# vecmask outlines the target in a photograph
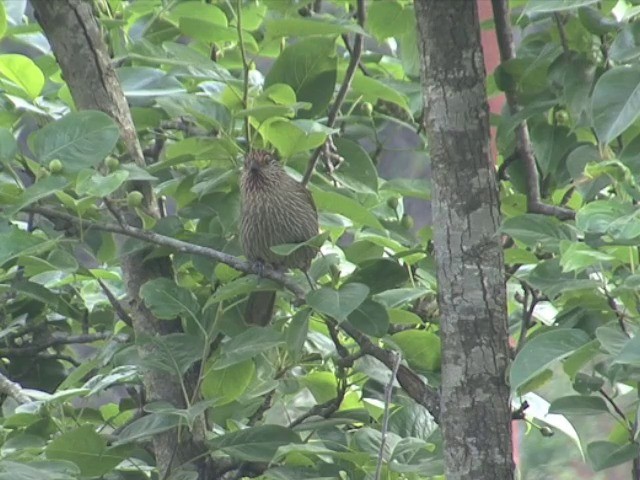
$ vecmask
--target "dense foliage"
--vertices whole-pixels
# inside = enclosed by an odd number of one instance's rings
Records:
[[[354,18],[355,1],[324,1],[320,13],[294,0],[235,1],[98,0],[95,8],[132,113],[149,166],[138,168],[124,156],[116,123],[101,111],[77,111],[58,65],[25,0],[0,2],[0,203],[4,221],[0,227],[1,349],[3,375],[21,384],[30,401],[5,398],[0,433],[0,479],[147,478],[155,465],[147,446],[151,436],[178,426],[185,430],[206,419],[208,443],[216,459],[262,464],[264,479],[368,478],[383,459],[383,479],[426,478],[442,474],[440,434],[431,416],[399,387],[387,401],[391,371],[334,327],[346,323],[378,344],[400,353],[404,364],[437,387],[440,363],[434,260],[430,254],[431,227],[416,228],[405,210],[407,199],[428,200],[429,185],[396,167],[408,159],[427,159],[418,126],[422,108],[413,7],[409,1],[368,1],[364,26]],[[496,117],[511,321],[518,351],[509,374],[516,408],[526,399],[526,414],[536,426],[545,423],[569,436],[595,471],[615,466],[638,457],[638,273],[640,122],[640,5],[631,0],[535,0],[513,2],[513,21],[520,32],[517,58],[503,63],[488,81],[488,94],[514,89],[522,110]],[[319,211],[322,235],[311,242],[323,246],[309,273],[318,286],[302,305],[291,290],[193,252],[155,244],[148,258],[171,255],[175,275],[145,284],[140,296],[158,319],[180,319],[184,333],[135,338],[128,316],[120,267],[122,255],[150,247],[148,240],[115,235],[100,226],[119,227],[118,209],[138,216],[142,229],[239,257],[238,229],[240,156],[250,146],[276,148],[291,175],[301,179],[316,148],[323,152],[309,186]],[[514,154],[516,125],[528,121],[543,201],[575,210],[575,221],[528,213],[523,161]],[[181,379],[196,375],[195,392],[182,380],[186,409],[160,402],[143,404],[141,376],[147,368]],[[270,328],[248,328],[241,319],[246,294],[258,288],[279,288],[278,311]],[[334,126],[326,123],[349,65],[356,35],[364,35],[365,47]],[[131,182],[152,182],[168,215],[157,221],[145,212],[138,192],[120,193]],[[384,145],[392,133],[406,139],[407,151],[391,152]],[[593,416],[615,416],[604,432],[588,428]],[[384,157],[392,158],[395,178],[380,177]],[[309,285],[300,272],[292,272],[291,283],[306,292]],[[156,354],[140,359],[136,346],[154,344]],[[169,478],[194,479],[187,463]],[[332,134],[335,152],[322,146]]]

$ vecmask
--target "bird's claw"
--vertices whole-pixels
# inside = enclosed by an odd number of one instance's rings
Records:
[[[264,276],[265,266],[265,262],[262,260],[258,260],[254,261],[252,266],[254,270],[259,277],[263,277]]]

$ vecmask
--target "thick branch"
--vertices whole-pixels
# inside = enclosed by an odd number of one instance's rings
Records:
[[[52,347],[57,346],[73,344],[84,344],[102,340],[114,339],[118,341],[126,341],[127,336],[115,336],[111,333],[97,333],[76,335],[54,334],[44,342],[36,344],[30,344],[20,347],[12,347],[0,348],[0,356],[10,357],[13,356],[32,356],[37,353]]]
[[[24,392],[22,387],[18,383],[14,382],[0,372],[0,393],[2,393],[12,397],[20,404],[27,403],[31,401],[29,397]]]
[[[575,218],[575,212],[566,208],[545,204],[541,199],[539,175],[535,158],[533,151],[526,121],[522,121],[515,129],[516,145],[516,150],[525,167],[527,183],[527,204],[528,212],[554,216],[563,220]],[[515,51],[509,13],[508,0],[492,0],[496,34],[502,63],[515,58]],[[520,108],[514,86],[510,86],[504,91],[511,115],[518,113]]]
[[[327,125],[330,129],[334,126],[337,116],[349,90],[354,76],[358,67],[364,44],[364,36],[360,33],[355,34],[354,44],[351,53],[350,61],[346,71],[345,76],[334,103],[328,115]],[[314,152],[308,163],[308,165],[301,183],[305,185],[309,182],[321,153],[325,147],[321,144]],[[364,0],[357,0],[356,14],[358,23],[362,28],[365,22],[366,16],[365,4]]]

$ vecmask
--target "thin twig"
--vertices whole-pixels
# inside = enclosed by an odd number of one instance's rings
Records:
[[[631,424],[622,410],[618,406],[612,398],[607,394],[603,388],[600,388],[598,391],[603,398],[611,405],[614,410],[618,415],[624,422],[628,429]]]
[[[381,431],[381,438],[379,450],[375,475],[375,480],[380,480],[381,476],[384,450],[388,429],[389,413],[394,382],[399,369],[402,356],[398,353],[394,353],[395,359],[392,370],[392,374],[388,383],[385,388],[385,398],[383,420]]]
[[[236,20],[239,45],[243,69],[243,84],[242,101],[244,110],[248,108],[249,71],[243,37],[242,24],[242,0],[237,0],[237,7]],[[246,143],[250,141],[250,130],[249,117],[245,116],[244,125],[246,139]]]
[[[23,210],[38,214],[47,218],[62,219],[88,229],[94,229],[124,235],[154,244],[169,247],[184,253],[188,253],[212,259],[228,265],[239,271],[246,273],[259,273],[252,263],[243,261],[236,257],[210,248],[204,247],[126,225],[121,226],[110,223],[98,223],[78,218],[65,212],[61,212],[47,207],[31,206]],[[407,394],[415,401],[426,408],[438,423],[440,413],[439,394],[437,390],[423,382],[418,375],[406,366],[401,365],[397,374],[398,381]],[[366,336],[347,322],[342,322],[339,327],[357,342],[364,353],[374,357],[391,369],[395,363],[392,353],[376,345]],[[297,301],[304,301],[306,295],[305,291],[282,272],[265,267],[262,271],[262,276],[270,279],[283,286],[295,295]]]
[[[363,48],[364,42],[364,35],[356,32],[350,61],[346,71],[344,79],[331,109],[328,114],[327,125],[329,128],[333,128],[338,114],[349,90],[359,63]],[[325,148],[324,144],[316,148],[309,161],[302,181],[302,185],[306,185],[309,181],[317,163],[319,157]],[[356,14],[358,23],[363,28],[366,19],[365,0],[357,0]]]
[[[27,394],[23,390],[22,386],[6,377],[4,374],[0,373],[0,393],[2,393],[12,397],[19,403],[21,404],[30,402],[31,400]]]
[[[97,281],[118,316],[123,322],[129,326],[133,325],[132,319],[126,311],[122,304],[111,291],[108,287],[101,279],[97,278]]]
[[[569,52],[569,46],[566,34],[564,27],[563,20],[559,13],[555,12],[553,16],[555,20],[559,35],[562,47],[565,54]]]
[[[539,300],[533,290],[523,283],[522,284],[524,291],[524,298],[522,302],[522,308],[523,308],[520,333],[516,347],[515,352],[519,352],[523,347],[526,340],[526,334],[531,325],[534,311]]]
[[[554,216],[562,220],[575,219],[575,211],[566,208],[542,203],[540,188],[540,180],[536,162],[531,143],[526,121],[522,121],[515,130],[516,144],[516,150],[525,167],[527,188],[526,194],[528,212]],[[515,51],[509,13],[508,0],[492,0],[496,35],[502,64],[515,58]],[[505,94],[511,115],[517,114],[520,109],[514,87],[510,87],[505,90]]]

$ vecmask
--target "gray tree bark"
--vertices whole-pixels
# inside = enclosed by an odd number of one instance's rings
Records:
[[[107,48],[96,20],[92,12],[92,2],[80,0],[31,0],[37,19],[48,39],[78,109],[88,109],[99,110],[111,116],[120,127],[121,138],[132,161],[144,168],[145,162],[127,102],[110,59]],[[155,336],[181,331],[179,321],[160,321],[154,317],[141,300],[139,293],[141,286],[148,281],[162,276],[172,278],[172,267],[168,258],[144,262],[147,251],[124,256],[121,263],[132,315],[133,327],[137,336]],[[200,478],[206,478],[206,463],[202,454],[207,451],[200,445],[183,429],[180,439],[176,429],[154,436],[153,444],[156,460],[161,477],[171,469],[200,456]],[[185,408],[185,402],[179,381],[163,372],[150,370],[143,375],[147,401],[164,400],[179,408]],[[158,216],[157,201],[149,184],[134,185],[145,194],[145,208],[150,215]],[[140,348],[142,356],[148,353],[151,347]]]
[[[500,480],[513,478],[509,392],[506,375],[509,358],[504,263],[498,228],[500,224],[499,194],[490,152],[489,114],[485,86],[485,74],[476,2],[468,0],[416,0],[414,4],[418,22],[426,128],[432,165],[434,242],[436,254],[442,341],[442,379],[440,423],[444,439],[445,474],[448,480]]]

